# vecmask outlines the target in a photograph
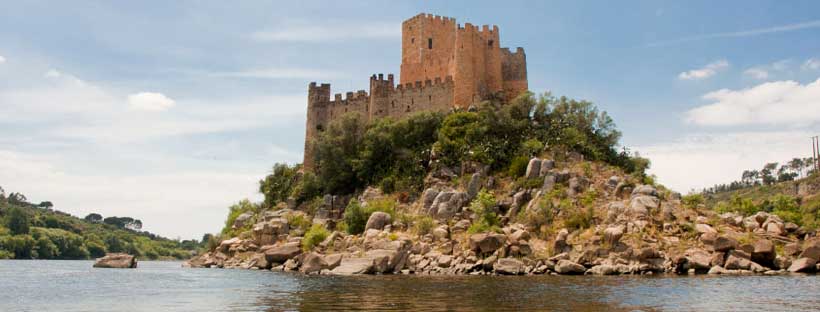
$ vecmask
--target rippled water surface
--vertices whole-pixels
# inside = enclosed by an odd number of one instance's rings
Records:
[[[542,276],[518,277],[481,277],[371,276],[349,277],[311,276],[263,271],[181,268],[179,262],[140,262],[138,270],[91,269],[92,261],[0,261],[0,311],[265,311],[296,310],[311,311],[336,310],[491,311],[504,310],[647,311],[662,310],[685,311],[795,311],[820,310],[820,276],[800,276],[678,277],[672,276],[638,277]]]

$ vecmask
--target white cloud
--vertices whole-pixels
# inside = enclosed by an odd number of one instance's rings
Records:
[[[730,32],[725,32],[711,33],[669,40],[664,40],[650,43],[645,46],[652,47],[664,46],[683,43],[697,41],[721,38],[727,38],[746,37],[785,32],[814,28],[820,27],[820,20],[811,21],[763,28]]]
[[[708,78],[729,67],[728,61],[724,60],[719,60],[708,64],[702,68],[690,70],[691,71],[681,72],[677,77],[682,80],[700,80]]]
[[[129,105],[132,110],[147,111],[164,111],[169,109],[175,105],[175,101],[160,93],[148,92],[142,92],[134,94],[128,96],[128,101]]]
[[[788,71],[791,61],[792,60],[786,59],[784,60],[780,60],[773,63],[767,65],[763,65],[750,68],[744,71],[744,75],[748,76],[752,78],[760,80],[764,80],[770,78],[773,73]]]
[[[297,42],[313,42],[336,41],[355,39],[396,39],[400,38],[401,32],[401,24],[395,23],[368,22],[355,24],[347,23],[334,23],[318,24],[300,21],[289,21],[275,29],[252,32],[249,37],[254,41],[263,42],[278,42],[282,41]]]
[[[809,58],[801,67],[801,69],[806,70],[816,70],[820,69],[820,59],[814,58]]]
[[[770,73],[766,70],[762,68],[751,68],[744,71],[744,74],[750,77],[760,80],[764,80],[768,78]]]
[[[657,175],[660,183],[680,192],[684,192],[738,180],[743,170],[758,169],[767,162],[781,162],[797,157],[809,157],[811,152],[806,153],[810,144],[810,132],[798,130],[792,131],[756,132],[708,133],[688,135],[678,140],[649,146],[637,147],[643,157],[647,157],[652,161],[650,173]]]
[[[804,85],[794,81],[781,81],[767,82],[750,88],[739,90],[723,89],[708,93],[703,96],[704,100],[712,101],[712,103],[692,109],[686,113],[686,121],[700,125],[719,126],[756,125],[766,124],[773,125],[796,125],[820,121],[820,78],[817,81]]]
[[[1,55],[0,56],[0,64],[2,64],[6,62],[6,58]]]
[[[234,72],[222,72],[209,74],[210,76],[219,77],[253,78],[270,79],[330,79],[334,78],[347,77],[347,75],[334,71],[299,68],[265,68],[263,69],[252,69]]]

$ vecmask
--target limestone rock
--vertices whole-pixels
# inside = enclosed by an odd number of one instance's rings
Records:
[[[812,242],[808,244],[808,245],[799,256],[799,258],[809,258],[814,260],[815,262],[820,261],[820,240],[816,240]]]
[[[236,229],[244,227],[253,217],[253,213],[249,212],[245,212],[236,217],[232,226],[233,229]]]
[[[719,236],[715,239],[714,246],[714,250],[723,252],[728,251],[737,247],[737,241],[734,239],[730,237],[724,236]]]
[[[371,229],[381,230],[387,225],[391,223],[391,216],[384,212],[378,211],[371,214],[367,222],[365,227],[365,231]]]
[[[310,252],[302,257],[301,264],[299,271],[305,274],[318,273],[323,267],[323,256],[315,252]]]
[[[817,261],[813,259],[809,258],[800,258],[795,260],[788,269],[789,272],[815,272],[816,268]]]
[[[92,267],[99,268],[137,268],[137,261],[135,257],[131,255],[124,253],[107,253],[104,257],[96,259]]]
[[[577,263],[567,260],[559,260],[556,264],[554,269],[557,273],[562,274],[583,274],[586,270],[583,266]]]
[[[479,192],[481,188],[481,174],[479,173],[474,173],[471,177],[467,187],[467,194],[470,199],[475,198],[476,196]]]
[[[275,263],[282,264],[288,260],[293,258],[300,254],[302,250],[298,245],[294,244],[287,244],[285,245],[272,247],[264,251],[265,256],[267,261],[271,263]]]
[[[525,176],[527,179],[531,179],[536,178],[540,175],[541,160],[537,158],[532,158],[529,162],[526,169]]]
[[[497,260],[493,265],[495,272],[499,274],[510,275],[516,275],[524,273],[524,263],[518,259],[512,258],[503,258]]]
[[[462,207],[464,207],[469,201],[468,195],[464,192],[448,191],[444,191],[439,193],[438,193],[430,207],[428,213],[433,216],[440,219],[449,219],[456,213],[460,212]]]
[[[707,224],[704,224],[700,223],[695,225],[695,230],[699,233],[703,234],[704,233],[717,233],[717,232],[714,228]]]
[[[422,202],[423,208],[428,211],[431,207],[435,199],[439,193],[439,191],[435,189],[431,188],[427,188],[422,194]]]
[[[625,230],[623,226],[617,226],[613,227],[605,228],[604,233],[604,239],[609,243],[614,245],[615,243],[619,242],[621,238],[624,234],[624,230]]]
[[[774,244],[769,240],[761,239],[754,242],[753,246],[754,248],[752,254],[752,260],[757,263],[765,265],[771,266],[776,256]]]
[[[506,239],[505,235],[501,234],[489,233],[480,233],[478,234],[474,234],[469,237],[469,242],[471,250],[472,250],[479,254],[486,254],[491,253],[497,250],[502,247]]]

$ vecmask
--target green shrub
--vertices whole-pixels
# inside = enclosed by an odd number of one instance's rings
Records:
[[[313,224],[303,237],[302,242],[302,246],[303,250],[308,251],[312,250],[314,247],[324,241],[330,234],[324,226],[320,224]]]
[[[422,236],[428,234],[432,233],[432,230],[435,224],[433,218],[429,216],[419,216],[416,220],[414,226],[415,233]]]
[[[694,194],[689,194],[682,197],[681,200],[685,208],[686,207],[692,209],[696,208],[700,205],[705,203],[705,199],[701,193],[692,193]]]
[[[296,229],[308,230],[312,226],[312,222],[304,214],[300,213],[290,213],[285,215],[285,219],[286,219],[291,230]]]
[[[481,190],[474,200],[470,204],[469,209],[476,215],[476,219],[468,229],[468,233],[492,232],[496,232],[500,230],[499,226],[500,221],[495,211],[496,200],[493,194],[485,190]]]
[[[573,209],[566,211],[568,214],[565,220],[565,225],[567,228],[572,230],[589,228],[593,224],[594,218],[594,211],[591,206],[585,208]]]
[[[248,199],[244,199],[239,202],[229,207],[229,213],[224,226],[221,233],[226,234],[229,236],[232,236],[250,228],[252,226],[251,222],[247,222],[244,229],[238,229],[235,231],[232,227],[237,217],[245,212],[258,213],[261,207],[260,205],[252,203]]]
[[[347,232],[350,234],[359,234],[363,233],[367,221],[369,217],[369,215],[356,199],[352,199],[346,207],[343,218],[344,222],[347,226]]]
[[[526,169],[529,163],[530,158],[526,156],[516,156],[511,162],[509,166],[508,173],[509,177],[515,178],[522,177],[526,173]]]

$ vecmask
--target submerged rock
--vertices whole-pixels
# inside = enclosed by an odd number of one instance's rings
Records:
[[[137,268],[137,261],[135,257],[131,255],[124,253],[108,253],[104,257],[96,259],[92,267],[99,268]]]

